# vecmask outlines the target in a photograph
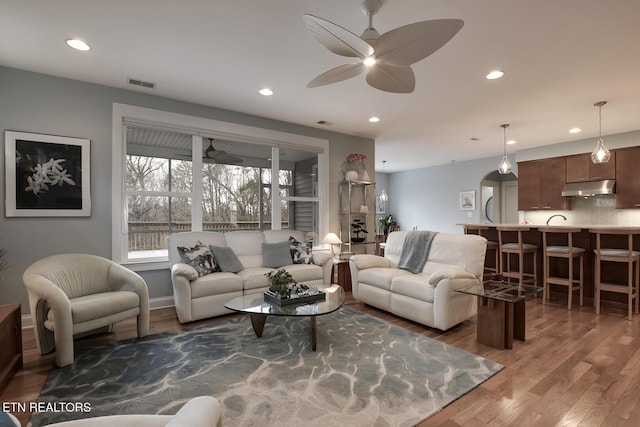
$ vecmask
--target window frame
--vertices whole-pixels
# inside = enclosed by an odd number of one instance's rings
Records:
[[[321,236],[328,230],[329,206],[329,140],[323,139],[193,116],[118,103],[112,104],[112,259],[116,262],[127,265],[135,271],[156,270],[170,267],[168,259],[152,259],[132,260],[128,259],[128,231],[126,201],[127,194],[125,178],[126,166],[126,126],[137,124],[191,134],[193,138],[192,163],[194,170],[202,170],[202,134],[211,135],[221,138],[272,146],[272,170],[279,170],[279,147],[286,147],[315,152],[318,157],[318,197],[280,197],[278,189],[278,180],[272,180],[272,197],[277,197],[272,202],[272,206],[280,206],[280,201],[309,201],[318,203],[318,231]],[[203,183],[198,181],[198,176],[193,176],[192,195],[192,231],[199,231],[202,227],[202,202],[200,189]],[[281,214],[279,209],[273,209],[272,214],[272,229],[280,229]]]

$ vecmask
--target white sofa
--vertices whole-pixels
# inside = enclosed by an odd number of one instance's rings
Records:
[[[179,321],[183,323],[230,313],[224,306],[225,302],[238,296],[264,292],[268,287],[266,273],[278,269],[263,267],[262,243],[274,243],[288,241],[291,236],[301,243],[306,241],[304,232],[292,230],[268,230],[266,231],[234,231],[222,233],[216,232],[188,232],[172,234],[168,239],[168,246],[175,305]],[[237,256],[243,266],[242,270],[236,273],[228,272],[216,272],[199,277],[195,268],[184,263],[178,251],[177,247],[193,247],[198,241],[204,245],[230,247]],[[331,283],[331,276],[333,264],[330,252],[313,251],[311,264],[291,264],[280,267],[290,272],[296,281],[311,284]]]
[[[437,233],[433,239],[424,268],[418,275],[397,267],[408,231],[397,231],[389,234],[386,244],[384,257],[373,255],[355,255],[350,258],[350,265],[353,295],[357,300],[419,323],[444,331],[473,316],[476,312],[476,297],[453,292],[457,289],[480,283],[482,277],[486,247],[486,239],[476,235]]]

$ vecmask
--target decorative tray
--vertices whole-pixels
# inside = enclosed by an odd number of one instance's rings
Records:
[[[327,298],[323,291],[317,291],[317,293],[309,294],[293,294],[288,298],[283,299],[278,295],[267,290],[264,294],[264,298],[265,302],[276,304],[281,306],[286,305],[298,304],[303,303],[310,303],[319,301],[323,301]]]

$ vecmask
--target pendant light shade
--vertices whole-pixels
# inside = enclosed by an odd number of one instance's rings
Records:
[[[501,174],[508,174],[512,172],[512,168],[511,164],[508,159],[506,152],[506,129],[510,124],[502,124],[501,126],[503,129],[504,136],[503,145],[503,157],[498,167],[498,172]]]
[[[599,108],[599,138],[596,146],[594,150],[591,154],[591,159],[593,163],[605,163],[609,161],[611,154],[609,150],[605,146],[602,137],[601,112],[602,106],[608,102],[606,101],[600,101],[593,104]]]
[[[381,202],[386,203],[388,200],[388,195],[385,189],[382,189],[382,190],[379,197]],[[386,160],[383,160],[382,163],[382,173],[385,173],[385,168]]]

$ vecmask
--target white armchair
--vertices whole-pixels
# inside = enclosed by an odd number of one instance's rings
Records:
[[[137,315],[137,331],[139,337],[147,336],[149,327],[149,314],[148,291],[145,281],[137,274],[108,259],[88,254],[62,254],[50,256],[37,261],[27,268],[23,275],[23,280],[27,289],[37,345],[41,354],[46,354],[56,350],[56,364],[60,367],[72,364],[74,359],[73,339],[76,335],[90,333],[97,330],[111,330],[114,323]]]
[[[174,415],[116,415],[82,419],[52,424],[46,427],[161,427],[222,427],[222,407],[218,400],[213,397],[207,396],[200,396],[190,400]]]

